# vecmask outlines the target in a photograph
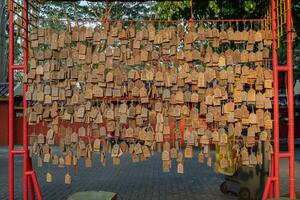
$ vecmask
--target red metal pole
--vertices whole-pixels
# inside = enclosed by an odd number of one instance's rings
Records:
[[[272,44],[272,60],[273,66],[274,88],[274,102],[273,106],[274,106],[273,112],[274,120],[274,169],[274,197],[279,199],[280,195],[280,180],[279,155],[279,101],[278,80],[278,66],[277,45],[277,39],[276,41],[277,36],[276,31],[277,31],[276,22],[276,0],[271,0],[272,26],[272,35],[273,39]]]
[[[14,156],[13,152],[14,146],[14,125],[13,121],[14,117],[14,72],[13,68],[14,62],[14,4],[13,0],[10,0],[9,3],[9,117],[8,115],[9,123],[9,156],[8,154],[9,160],[8,168],[9,172],[9,200],[14,200]]]
[[[29,161],[28,154],[28,128],[26,118],[27,103],[25,93],[26,95],[27,89],[27,84],[24,83],[23,86],[23,137],[23,147],[24,151],[23,162],[23,199],[26,200],[28,199],[28,180],[26,174],[28,170]],[[23,60],[23,64],[24,68],[23,69],[23,73],[25,74],[27,73],[28,57],[28,0],[23,0],[24,6],[23,12],[24,24],[24,37]]]
[[[275,179],[274,177],[267,177],[266,184],[265,188],[270,188],[272,183],[276,180]],[[268,190],[265,189],[263,193],[262,200],[267,200],[268,198]]]
[[[29,190],[30,200],[34,200],[35,198],[34,191],[34,187],[32,179],[29,178],[28,180],[29,182]],[[31,171],[32,171],[32,161],[30,157],[28,157],[28,170]]]
[[[267,200],[268,197],[269,189],[266,189],[266,188],[270,188],[271,186],[271,177],[267,177],[265,186],[265,189],[263,193],[262,198],[262,200]]]
[[[271,160],[270,175],[272,177],[274,177],[274,156],[272,156]],[[269,187],[268,193],[269,191],[269,198],[273,198],[274,196],[274,186],[273,188],[271,184]]]
[[[33,186],[38,200],[42,200],[43,199],[39,185],[37,179],[36,175],[34,171],[30,171],[26,173],[26,176],[30,179],[32,180]]]
[[[288,71],[288,148],[290,157],[289,158],[289,185],[290,199],[295,199],[295,185],[294,152],[294,106],[293,75],[293,54],[292,50],[293,46],[292,35],[292,1],[290,0],[286,0],[286,5],[287,11],[286,16],[286,20],[287,42],[287,65],[289,70]]]

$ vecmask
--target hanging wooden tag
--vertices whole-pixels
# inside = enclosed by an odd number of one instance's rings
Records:
[[[198,154],[198,162],[200,163],[204,163],[204,155],[202,151],[201,150]]]
[[[167,173],[170,172],[171,165],[171,161],[170,160],[167,160],[163,161],[163,172]]]
[[[59,158],[58,167],[63,168],[65,164],[65,161],[63,157],[61,157]]]
[[[252,152],[249,157],[249,164],[255,166],[258,164],[257,158],[255,154]]]
[[[155,141],[159,143],[162,142],[163,142],[163,133],[161,132],[157,132],[155,135]]]
[[[64,180],[65,184],[71,184],[72,179],[70,175],[69,174],[68,172],[65,176],[65,180],[64,178],[65,182]]]
[[[132,162],[134,163],[138,163],[139,161],[140,160],[138,155],[134,153],[132,155],[131,153]]]
[[[38,167],[42,167],[43,165],[43,159],[39,156],[38,155],[37,161],[37,165]]]
[[[169,152],[165,150],[165,151],[162,152],[162,159],[163,161],[167,161],[170,160],[170,156]]]
[[[72,157],[73,162],[74,163],[72,163],[75,168],[75,170],[78,165],[78,159],[76,155],[73,155],[73,159]]]
[[[248,151],[246,147],[243,147],[241,150],[241,160],[243,165],[249,165],[250,164],[249,161],[249,156]]]
[[[218,131],[216,129],[212,134],[212,142],[214,143],[218,143],[220,140],[220,135]]]
[[[113,157],[112,160],[112,164],[115,165],[120,165],[120,160],[121,162],[120,157]]]
[[[172,159],[177,159],[178,155],[177,149],[173,147],[172,149],[171,147],[170,156]]]
[[[193,158],[193,147],[191,146],[187,146],[184,151],[184,157],[187,158]]]
[[[256,114],[252,112],[251,114],[250,112],[249,119],[250,124],[257,124],[257,119]]]
[[[141,144],[137,143],[134,147],[134,150],[135,154],[141,154],[142,152]]]
[[[273,127],[273,123],[270,116],[265,116],[264,119],[265,129],[272,129]]]
[[[191,102],[194,103],[198,103],[199,101],[199,97],[197,93],[195,92],[193,92],[191,96]]]
[[[44,156],[43,162],[48,163],[50,162],[51,158],[51,154],[49,153],[45,153]]]
[[[223,169],[227,168],[228,166],[228,160],[224,158],[223,157],[220,161],[220,168]]]
[[[129,148],[126,142],[124,141],[120,143],[120,149],[123,150],[121,151],[125,153],[129,152]]]
[[[222,133],[221,135],[220,133],[220,144],[224,145],[228,143],[228,135],[226,133]]]
[[[99,139],[95,139],[93,144],[93,148],[94,152],[100,152],[101,140]]]
[[[73,152],[69,153],[71,151],[68,151],[68,155],[65,157],[64,164],[67,166],[71,166],[72,164],[72,153]]]
[[[261,42],[262,40],[262,32],[261,31],[257,31],[255,34],[255,42]]]
[[[47,172],[46,177],[46,182],[51,183],[53,179],[52,178],[52,174],[49,172]]]
[[[45,144],[45,136],[43,134],[39,134],[37,138],[37,143],[40,144]]]
[[[232,27],[230,27],[225,31],[227,32],[228,40],[233,41],[235,40],[235,36],[234,31]]]
[[[150,158],[151,154],[150,150],[147,146],[143,146],[142,149],[143,155],[146,159]]]
[[[262,165],[263,163],[263,157],[261,152],[257,152],[256,156],[257,162],[258,165]]]
[[[78,134],[75,132],[74,131],[71,135],[71,142],[73,143],[77,143],[78,141]]]
[[[207,166],[211,167],[212,165],[212,159],[213,158],[209,157],[207,159]]]
[[[85,159],[85,167],[87,168],[91,168],[92,166],[92,159],[88,157]]]
[[[259,140],[265,142],[263,141],[267,141],[268,137],[268,132],[264,130],[265,131],[262,131],[259,135]]]
[[[100,155],[100,161],[102,165],[102,166],[106,166],[106,157],[104,152],[103,151]]]
[[[183,162],[182,164],[181,162],[177,164],[177,173],[182,174],[184,173],[184,167]]]
[[[248,92],[247,99],[248,103],[255,103],[256,99],[256,91],[255,90],[251,88]]]
[[[51,48],[52,50],[56,50],[58,47],[58,35],[56,33],[52,33],[51,38]]]

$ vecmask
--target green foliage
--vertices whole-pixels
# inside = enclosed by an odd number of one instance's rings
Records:
[[[172,2],[168,1],[160,2],[156,2],[153,7],[152,10],[155,14],[155,19],[165,19],[169,20],[174,19],[180,19],[189,18],[190,2],[189,0],[184,0],[182,1],[178,1]]]
[[[208,9],[209,7],[209,11],[210,9],[215,15],[219,15],[219,14],[221,10],[218,5],[216,1],[210,1],[209,4]]]
[[[160,1],[134,2],[110,2],[108,8],[110,19],[190,19],[191,15],[191,0],[183,0],[181,1]],[[268,5],[269,1],[263,0],[193,0],[192,7],[194,19],[225,19],[262,18]],[[38,8],[38,12],[34,13],[40,18],[53,19],[53,22],[41,23],[40,25],[46,27],[50,27],[54,29],[66,28],[66,23],[59,23],[55,20],[61,19],[80,20],[88,19],[97,20],[105,18],[106,8],[105,1],[96,2],[78,1],[80,2],[65,1],[61,2],[55,1],[51,1],[44,4],[33,4]],[[297,35],[300,35],[300,0],[293,0],[293,9],[294,25]],[[278,51],[281,63],[285,61],[285,42],[283,37],[281,47]],[[294,65],[298,68],[300,67],[300,58],[299,51],[295,51],[295,57],[299,57]],[[294,49],[300,49],[300,42],[299,37],[296,38],[294,45]],[[20,48],[16,45],[16,59],[19,59],[21,52]],[[8,40],[6,32],[4,38]],[[5,29],[5,26],[0,27]]]
[[[257,5],[255,1],[251,1],[247,0],[249,1],[244,1],[244,5],[242,6],[244,6],[244,10],[248,13],[252,13],[255,12],[256,8],[256,4]]]
[[[223,18],[221,19],[232,18],[257,18],[262,16],[267,5],[267,1],[261,0],[224,0],[220,1],[214,0],[203,0],[199,1],[193,1],[193,14],[196,19],[201,19],[205,18],[210,19]],[[159,2],[155,3],[154,9],[158,16],[162,19],[190,19],[190,11],[191,5],[189,0],[183,0],[181,1],[173,2],[169,1],[163,2]]]

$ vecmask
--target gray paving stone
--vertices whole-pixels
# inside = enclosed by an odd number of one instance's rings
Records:
[[[70,195],[78,191],[97,190],[103,190],[117,193],[120,200],[190,200],[198,199],[233,200],[238,198],[233,195],[223,195],[219,190],[219,186],[224,180],[222,175],[218,175],[210,168],[204,165],[198,165],[196,158],[185,161],[185,174],[181,175],[176,173],[176,166],[174,162],[170,173],[162,173],[161,155],[157,154],[149,160],[138,164],[131,163],[130,156],[122,156],[121,166],[113,166],[109,157],[107,167],[100,166],[99,162],[99,158],[95,158],[92,168],[86,169],[82,166],[84,162],[80,161],[80,169],[78,175],[74,175],[73,169],[70,170],[73,179],[71,185],[64,185],[64,175],[67,170],[54,167],[50,165],[49,169],[53,175],[53,183],[50,184],[45,182],[45,175],[47,171],[47,167],[39,168],[36,167],[36,162],[34,159],[34,165],[39,181],[42,192],[45,200],[64,200]],[[8,198],[7,183],[7,147],[0,147],[0,199],[4,200]],[[16,189],[15,195],[17,200],[22,199],[22,157],[17,157],[15,167],[16,172],[15,175]],[[297,191],[300,191],[300,184],[299,186],[300,176],[299,172],[300,166],[300,157],[299,155],[300,149],[298,149],[296,155],[296,185]],[[282,166],[282,176],[286,177],[288,173],[287,169],[288,167],[287,162],[283,160],[281,164]],[[283,177],[282,192],[287,191],[288,185],[288,180]]]

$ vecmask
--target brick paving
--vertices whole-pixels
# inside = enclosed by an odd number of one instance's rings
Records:
[[[226,195],[222,194],[219,189],[219,185],[223,182],[224,177],[215,173],[214,170],[203,164],[198,164],[196,158],[190,160],[186,160],[184,175],[177,174],[175,165],[175,161],[170,173],[163,173],[162,170],[160,154],[156,154],[150,160],[139,163],[132,163],[128,155],[122,157],[120,166],[113,166],[109,157],[107,167],[101,167],[99,157],[94,158],[93,168],[84,168],[82,160],[78,176],[74,174],[73,169],[69,170],[72,175],[72,185],[64,185],[64,175],[67,169],[54,167],[50,165],[41,168],[37,168],[34,161],[34,167],[36,170],[42,192],[45,200],[56,200],[65,199],[70,195],[78,191],[99,190],[114,192],[118,194],[118,199],[125,200],[136,200],[140,199],[147,200],[173,200],[216,199],[233,200],[238,198],[232,194]],[[1,146],[0,151],[0,199],[7,199],[7,149]],[[16,177],[15,181],[16,185],[15,199],[22,199],[22,189],[21,185],[22,175],[22,157],[17,157],[15,163]],[[296,166],[296,185],[297,191],[300,191],[300,186],[299,182],[300,178],[300,149],[297,149]],[[53,183],[46,183],[45,176],[48,167],[53,176]],[[288,186],[287,181],[289,180],[283,178],[282,194],[285,194]],[[287,171],[287,161],[282,161],[282,175],[286,175]]]

